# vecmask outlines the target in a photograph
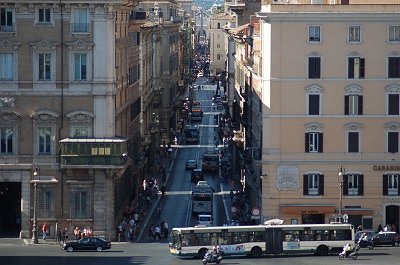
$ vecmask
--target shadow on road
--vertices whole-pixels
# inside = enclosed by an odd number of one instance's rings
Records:
[[[134,264],[138,265],[147,263],[147,257],[139,256],[126,257],[104,256],[62,256],[57,257],[47,256],[22,256],[6,256],[0,257],[0,264],[5,265],[14,265],[18,264],[29,265],[45,264],[68,265],[107,265],[111,264],[115,265]],[[108,251],[103,253],[105,254],[112,251]],[[67,253],[73,255],[75,253]]]

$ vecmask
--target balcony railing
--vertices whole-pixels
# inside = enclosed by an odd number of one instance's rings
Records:
[[[88,33],[89,31],[89,23],[71,23],[70,25],[70,29],[71,33]]]
[[[0,25],[0,32],[15,32],[15,26],[13,25]]]

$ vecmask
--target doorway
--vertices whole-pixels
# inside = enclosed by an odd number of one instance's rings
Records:
[[[386,221],[385,225],[390,225],[392,226],[394,224],[396,228],[396,232],[399,233],[399,228],[400,210],[399,212],[400,206],[394,205],[388,205],[390,206],[386,206],[386,215],[385,219]]]
[[[21,182],[0,182],[0,237],[18,237],[21,229]]]

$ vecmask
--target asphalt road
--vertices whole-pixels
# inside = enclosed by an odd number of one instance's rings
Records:
[[[202,122],[193,122],[199,126],[200,132],[200,142],[196,145],[180,145],[172,147],[178,148],[172,169],[171,169],[166,190],[166,195],[160,199],[159,204],[162,210],[160,214],[155,210],[146,227],[143,235],[139,242],[151,242],[152,240],[147,238],[149,226],[159,224],[163,220],[167,222],[170,229],[174,227],[183,227],[194,226],[197,224],[195,218],[191,214],[191,193],[192,187],[196,184],[191,182],[190,171],[185,169],[185,164],[188,159],[196,159],[199,166],[201,163],[203,153],[207,150],[215,150],[214,136],[218,135],[215,129],[214,115],[222,112],[215,109],[212,105],[212,97],[215,93],[216,85],[211,85],[207,83],[206,78],[200,78],[195,82],[195,87],[201,84],[204,88],[200,90],[194,89],[192,96],[193,100],[200,101],[204,115]],[[214,212],[213,210],[214,225],[222,225],[226,218],[225,211],[220,192],[220,181],[218,177],[210,174],[205,174],[205,180],[215,189],[214,198]]]
[[[100,253],[96,252],[76,252],[68,253],[64,251],[58,246],[41,245],[35,246],[0,245],[0,265],[42,265],[46,264],[63,265],[123,265],[127,264],[170,265],[188,265],[201,264],[201,260],[195,259],[179,259],[169,254],[168,248],[168,244],[164,242],[157,242],[153,243],[125,243],[112,245],[112,249]],[[221,264],[263,265],[267,264],[282,265],[320,265],[354,264],[371,265],[399,265],[400,259],[400,247],[380,247],[373,250],[361,249],[359,258],[356,260],[339,260],[337,255],[333,255],[321,257],[312,255],[292,256],[265,257],[258,259],[254,259],[245,257],[229,258],[224,259]]]

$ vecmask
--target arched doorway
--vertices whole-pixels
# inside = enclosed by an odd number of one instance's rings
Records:
[[[396,205],[387,205],[386,208],[385,224],[392,225],[394,224],[396,228],[396,232],[399,233],[400,206]]]

